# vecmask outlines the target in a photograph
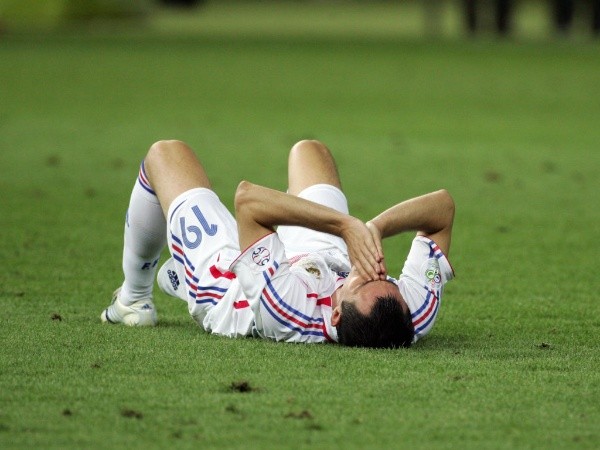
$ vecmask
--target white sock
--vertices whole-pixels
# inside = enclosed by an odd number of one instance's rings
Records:
[[[144,170],[144,163],[142,163],[137,180],[133,188],[127,213],[124,235],[123,263],[124,282],[121,288],[120,299],[121,303],[128,305],[138,300],[152,297],[154,281],[161,252],[166,244],[166,223],[161,206],[156,195],[149,183]]]

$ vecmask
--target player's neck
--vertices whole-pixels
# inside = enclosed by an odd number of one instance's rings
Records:
[[[340,288],[339,288],[335,290],[331,296],[332,305],[331,303],[332,310],[341,304],[341,299],[339,296]]]

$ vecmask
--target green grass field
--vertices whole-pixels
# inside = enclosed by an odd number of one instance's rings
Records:
[[[194,32],[189,18],[184,33],[177,33],[175,17],[166,15],[151,24],[0,37],[0,449],[173,448],[246,448],[591,449],[600,446],[600,316],[595,240],[599,230],[600,46],[597,42],[526,39],[507,40],[419,39],[391,34],[316,34],[238,33],[232,16],[222,13],[223,29],[201,16],[197,23],[211,23],[216,32]],[[453,193],[458,209],[450,257],[458,277],[448,286],[434,332],[410,350],[387,351],[281,344],[250,339],[232,340],[207,335],[192,322],[183,303],[156,293],[160,324],[154,330],[104,326],[97,317],[122,279],[120,264],[124,213],[141,158],[156,139],[179,138],[191,144],[205,164],[224,203],[231,205],[236,184],[243,178],[284,190],[287,151],[295,141],[307,137],[322,139],[335,154],[353,213],[365,220],[399,200],[443,187]],[[399,272],[412,236],[401,236],[385,243],[390,272]]]

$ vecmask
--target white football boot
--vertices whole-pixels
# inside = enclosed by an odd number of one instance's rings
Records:
[[[151,298],[139,300],[128,306],[123,305],[119,299],[120,287],[113,294],[112,304],[102,312],[100,318],[102,322],[114,324],[122,323],[129,326],[154,326],[157,322],[157,313]]]

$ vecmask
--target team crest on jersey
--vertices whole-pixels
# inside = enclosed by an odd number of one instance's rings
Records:
[[[315,266],[313,265],[309,265],[305,267],[305,270],[309,273],[313,275],[318,279],[320,279],[321,275],[321,273],[319,269]]]
[[[425,276],[429,281],[432,284],[440,284],[441,282],[441,276],[438,264],[434,263],[429,265],[425,272]]]
[[[270,261],[270,255],[271,257],[269,250],[264,247],[257,247],[252,253],[252,258],[255,263],[260,266],[264,266],[266,264]]]

